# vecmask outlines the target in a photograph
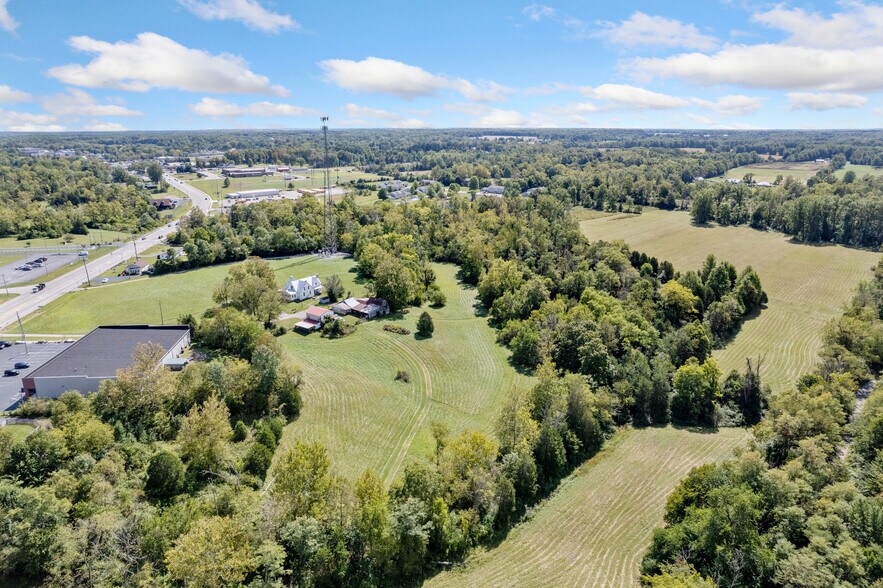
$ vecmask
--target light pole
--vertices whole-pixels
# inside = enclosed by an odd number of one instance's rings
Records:
[[[2,275],[3,283],[5,290],[7,295],[9,295],[8,286],[5,277],[5,275]]]

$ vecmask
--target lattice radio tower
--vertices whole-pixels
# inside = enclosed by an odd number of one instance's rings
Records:
[[[324,184],[323,221],[323,239],[324,253],[328,255],[336,253],[336,224],[334,220],[334,214],[332,194],[331,175],[328,145],[328,127],[327,123],[330,117],[324,116],[321,118],[324,143],[324,161],[323,165],[324,169],[323,180]]]

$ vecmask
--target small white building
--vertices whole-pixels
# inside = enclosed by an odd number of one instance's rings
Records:
[[[325,322],[334,318],[334,314],[331,310],[321,307],[312,306],[306,310],[304,319],[295,324],[295,328],[303,331],[310,332],[320,329]]]
[[[283,294],[287,301],[292,302],[305,300],[320,295],[324,287],[316,274],[305,278],[295,279],[292,275],[283,289]]]

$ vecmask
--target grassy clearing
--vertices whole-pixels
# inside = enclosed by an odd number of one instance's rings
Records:
[[[507,352],[496,344],[494,333],[483,318],[474,315],[475,291],[457,283],[454,265],[434,265],[438,281],[449,302],[441,309],[426,308],[434,319],[435,333],[431,339],[419,340],[413,335],[396,335],[383,330],[384,324],[398,324],[414,332],[421,309],[412,309],[407,314],[363,323],[353,335],[339,340],[327,340],[316,334],[307,336],[288,334],[280,339],[292,359],[305,372],[304,411],[298,420],[287,428],[282,445],[287,447],[294,438],[322,441],[328,447],[337,472],[354,478],[371,467],[389,484],[410,460],[431,458],[435,446],[428,427],[435,420],[446,422],[454,435],[468,429],[492,432],[494,418],[505,396],[512,388],[530,386],[530,378],[518,374],[507,362]],[[397,370],[407,370],[412,378],[409,385],[394,381]]]
[[[772,161],[765,163],[760,163],[728,170],[724,177],[741,179],[748,173],[754,174],[754,181],[761,181],[774,182],[780,174],[784,179],[790,176],[797,180],[805,181],[816,174],[827,163],[807,162],[796,162]]]
[[[687,213],[646,209],[642,215],[617,215],[581,222],[581,229],[590,239],[623,240],[634,249],[671,261],[678,270],[698,269],[708,253],[734,263],[738,269],[750,264],[758,273],[771,301],[758,317],[748,320],[732,342],[714,354],[725,371],[744,368],[745,358],[763,358],[763,380],[778,390],[791,385],[798,376],[811,368],[821,344],[820,330],[827,321],[840,313],[841,306],[850,299],[853,288],[860,280],[870,276],[870,269],[880,257],[878,253],[839,246],[797,244],[783,234],[757,231],[747,227],[693,227]]]
[[[20,441],[26,437],[34,430],[33,426],[26,424],[10,424],[2,427],[2,429],[11,433],[13,442],[17,442]]]
[[[0,239],[0,249],[21,249],[38,248],[49,249],[54,248],[60,245],[69,245],[63,238],[47,238],[19,239],[15,237],[5,237]],[[90,230],[89,235],[71,235],[72,239],[70,245],[90,245],[111,242],[124,241],[130,238],[130,234],[126,232],[115,231],[111,230],[96,230]]]
[[[841,180],[847,171],[854,171],[858,179],[867,175],[876,176],[883,175],[883,168],[878,168],[868,165],[860,165],[848,163],[842,168],[836,171],[835,176]]]
[[[571,214],[574,219],[578,221],[590,220],[609,216],[614,213],[596,210],[579,206],[571,209]]]
[[[288,189],[288,184],[293,184],[294,189],[301,188],[320,188],[323,184],[323,169],[312,169],[305,174],[292,174],[292,178],[306,178],[287,181],[280,175],[246,178],[231,179],[229,187],[223,188],[224,180],[186,180],[193,186],[205,192],[214,199],[219,200],[225,197],[227,193],[249,190],[276,188],[282,190]],[[377,175],[365,173],[349,167],[333,168],[331,176],[332,183],[339,184],[360,179],[371,181],[379,179]]]
[[[159,324],[163,318],[167,324],[188,313],[199,315],[213,304],[211,298],[213,290],[228,273],[230,265],[220,265],[179,273],[108,284],[67,294],[48,304],[41,311],[22,318],[25,333],[84,333],[101,324]],[[290,258],[270,260],[281,288],[291,273],[299,277],[316,273],[323,276],[333,273],[340,273],[345,286],[358,294],[364,293],[352,282],[352,274],[344,275],[353,263],[347,259],[318,259],[312,255]]]
[[[426,583],[429,587],[466,586],[582,586],[629,587],[637,585],[640,560],[651,539],[653,528],[661,524],[665,501],[678,482],[695,466],[724,459],[748,437],[743,429],[724,429],[714,433],[690,431],[668,427],[637,430],[619,430],[601,452],[566,479],[552,496],[536,510],[532,518],[516,527],[499,546],[474,554],[462,569],[440,574]]]

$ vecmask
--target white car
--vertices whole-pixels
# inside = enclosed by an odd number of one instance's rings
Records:
[[[110,279],[106,277],[101,280],[101,283],[107,283],[109,280]]]

